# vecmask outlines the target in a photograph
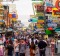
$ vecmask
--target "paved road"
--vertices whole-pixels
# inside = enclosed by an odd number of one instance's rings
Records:
[[[46,48],[46,56],[52,56],[51,53],[51,49],[50,48]],[[26,50],[26,55],[24,56],[30,56],[30,51],[28,46]],[[34,56],[40,56],[39,53],[39,49],[36,50],[36,55]],[[60,54],[56,54],[58,55],[53,55],[56,56],[60,56]],[[6,55],[5,54],[5,56],[6,56]],[[13,56],[14,56],[14,55],[13,54]]]
[[[46,48],[46,56],[52,56],[51,53],[51,49],[50,48]],[[26,56],[30,56],[29,48],[27,48],[26,52]],[[38,49],[36,50],[37,52],[35,56],[41,56],[39,54],[39,50]],[[56,56],[60,56],[60,54],[56,54],[58,55],[53,55]]]

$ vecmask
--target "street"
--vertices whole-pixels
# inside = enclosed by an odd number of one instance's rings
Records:
[[[50,47],[49,49],[47,46],[46,51],[46,56],[52,56],[51,53]],[[28,47],[26,50],[26,56],[30,56],[29,49]],[[37,52],[35,56],[39,56],[39,50],[37,51],[36,49]],[[54,56],[60,56],[60,54],[54,54]]]

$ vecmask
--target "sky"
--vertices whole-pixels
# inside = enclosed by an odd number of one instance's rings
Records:
[[[15,2],[18,15],[18,20],[22,20],[20,21],[26,26],[30,25],[29,24],[28,20],[30,19],[30,15],[35,15],[33,14],[32,1],[30,0],[26,1],[28,0],[20,0],[16,2]]]
[[[16,4],[16,8],[18,16],[18,20],[22,20],[20,21],[26,26],[28,26],[30,22],[27,21],[30,19],[30,15],[34,15],[32,5],[32,0],[19,0],[12,3],[10,2],[4,2],[4,4]]]

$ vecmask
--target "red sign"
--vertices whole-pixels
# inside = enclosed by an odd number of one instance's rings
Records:
[[[46,12],[52,12],[52,7],[47,7]]]
[[[55,16],[56,15],[60,15],[60,10],[53,10]]]
[[[60,0],[57,0],[55,4],[55,7],[59,9],[60,9]]]

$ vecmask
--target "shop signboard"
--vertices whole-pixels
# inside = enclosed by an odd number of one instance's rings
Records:
[[[12,14],[12,18],[16,18],[16,14]]]
[[[44,19],[44,16],[38,16],[38,20],[43,19]]]
[[[9,13],[16,13],[17,12],[16,9],[16,4],[9,4]]]
[[[36,27],[38,28],[42,28],[44,27],[40,24],[36,24]]]
[[[43,21],[45,20],[38,20],[38,24],[39,22],[40,24],[45,22]]]
[[[44,4],[44,2],[33,2],[32,5],[33,6],[34,15],[36,15],[37,11],[43,11],[43,9],[42,8],[44,8],[43,4]],[[42,7],[40,8],[40,7]],[[39,10],[39,9],[41,9]],[[38,9],[37,9],[38,8]]]
[[[30,18],[36,18],[36,15],[30,15]]]
[[[51,21],[54,23],[58,23],[60,21],[57,19]]]
[[[43,12],[39,12],[35,14],[38,16],[43,16],[44,18],[44,13]]]
[[[52,8],[52,16],[55,17],[59,17],[60,15],[60,10],[59,10],[56,8]]]
[[[36,11],[39,12],[44,12],[44,6],[38,5],[36,5]]]
[[[60,9],[60,0],[57,0],[55,3],[55,7],[59,9]]]
[[[52,13],[52,7],[47,7],[46,10],[47,14],[48,12]]]
[[[46,6],[51,7],[53,6],[53,4],[48,2],[46,2]]]
[[[16,18],[12,18],[12,21],[17,21],[17,19]]]
[[[48,23],[48,25],[47,23],[48,27],[57,27],[57,24],[55,23]]]
[[[52,20],[47,20],[47,23],[52,23]]]
[[[52,34],[52,31],[51,31],[47,29],[46,28],[45,32],[47,35]]]

